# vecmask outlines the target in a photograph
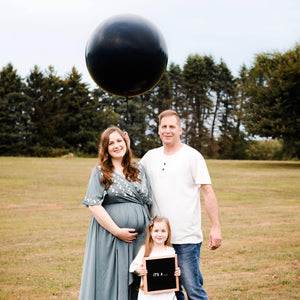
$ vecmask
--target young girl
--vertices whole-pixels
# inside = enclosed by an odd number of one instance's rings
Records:
[[[171,244],[171,231],[169,222],[167,218],[158,216],[153,219],[153,223],[148,225],[147,234],[146,240],[144,245],[140,249],[136,257],[131,264],[129,271],[137,274],[140,276],[146,275],[147,271],[143,263],[143,257],[151,257],[168,255],[175,254],[175,251]],[[143,287],[143,280],[141,280],[141,288],[139,289],[138,300],[171,300],[176,299],[175,292],[171,292],[156,294],[144,294]],[[180,276],[180,268],[177,266],[174,276]]]

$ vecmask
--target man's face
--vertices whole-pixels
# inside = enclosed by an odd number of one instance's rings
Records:
[[[176,117],[174,116],[167,116],[162,118],[158,133],[159,133],[161,140],[164,145],[174,145],[179,142],[180,142],[180,137],[182,133],[182,129],[181,125],[179,125]]]

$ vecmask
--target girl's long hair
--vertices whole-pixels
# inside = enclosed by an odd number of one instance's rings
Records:
[[[101,135],[99,146],[99,156],[98,154],[99,160],[98,165],[100,165],[103,176],[100,181],[100,184],[105,184],[105,189],[109,188],[113,181],[112,176],[114,168],[111,157],[108,152],[109,141],[109,137],[111,133],[115,132],[119,133],[122,138],[125,142],[126,146],[126,152],[124,156],[122,161],[123,171],[125,178],[129,181],[136,181],[140,182],[141,181],[138,177],[140,170],[133,165],[132,158],[132,153],[129,144],[129,140],[125,136],[122,130],[115,126],[109,126]]]
[[[157,217],[154,217],[153,222],[149,224],[147,230],[147,234],[145,244],[145,252],[144,257],[149,257],[152,251],[154,243],[152,238],[151,236],[153,228],[155,223],[163,222],[167,225],[168,233],[168,237],[164,244],[167,246],[172,247],[171,242],[171,229],[169,221],[166,217],[159,216],[155,216]]]

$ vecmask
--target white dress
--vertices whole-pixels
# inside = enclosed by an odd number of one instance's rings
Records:
[[[158,294],[144,294],[143,290],[139,289],[138,298],[138,300],[176,300],[175,292],[162,293]],[[145,250],[144,246],[142,246],[139,251],[137,255],[131,264],[129,270],[130,272],[134,272],[142,263],[145,251]],[[149,257],[153,257],[160,256],[176,254],[174,248],[170,247],[165,247],[165,250],[161,252],[151,253]],[[143,285],[143,281],[141,278],[141,285]]]

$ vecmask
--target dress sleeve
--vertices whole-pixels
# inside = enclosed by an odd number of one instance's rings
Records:
[[[152,205],[152,194],[149,177],[148,176],[146,171],[144,167],[141,163],[138,163],[137,166],[139,169],[141,173],[140,177],[142,181],[143,191],[144,189],[143,194],[145,193],[145,197],[143,197],[146,201],[143,203],[150,205]]]
[[[137,255],[133,261],[132,262],[129,269],[129,272],[133,273],[139,266],[141,266],[145,252],[145,248],[146,247],[142,246],[139,251]]]
[[[100,181],[102,176],[102,174],[100,166],[96,166],[92,171],[89,182],[87,190],[86,195],[82,202],[85,206],[96,205],[101,205],[104,199],[106,193],[104,185],[100,185]]]

